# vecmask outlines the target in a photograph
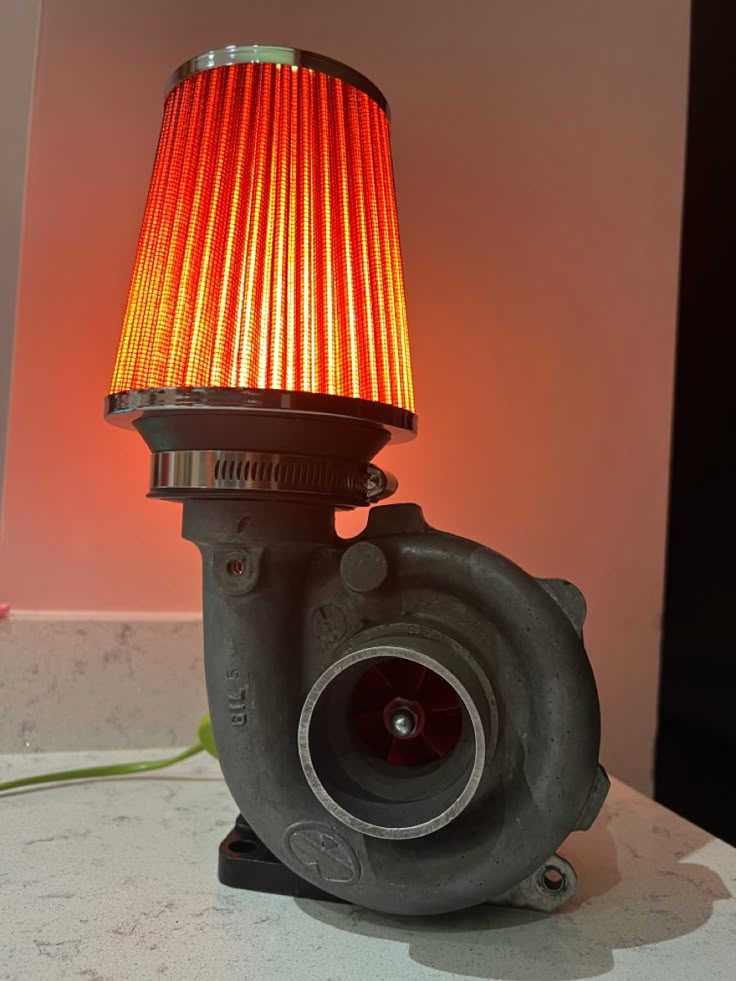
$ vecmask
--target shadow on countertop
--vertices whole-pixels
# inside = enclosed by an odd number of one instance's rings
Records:
[[[393,917],[337,903],[296,900],[307,915],[331,928],[408,945],[409,957],[417,963],[455,976],[506,981],[576,981],[605,974],[614,968],[614,951],[649,946],[694,932],[710,919],[715,901],[731,897],[720,877],[710,868],[681,860],[713,839],[708,834],[683,823],[687,836],[666,824],[646,827],[634,847],[625,842],[617,846],[609,827],[617,815],[607,809],[589,832],[572,835],[560,851],[574,864],[578,877],[577,898],[554,915],[485,906],[436,917]]]

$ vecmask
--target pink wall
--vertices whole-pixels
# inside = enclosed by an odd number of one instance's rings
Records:
[[[101,416],[158,130],[163,82],[172,68],[194,53],[235,41],[291,44],[335,55],[370,75],[387,93],[393,107],[395,159],[421,436],[413,445],[387,452],[384,462],[401,477],[401,499],[419,499],[432,523],[491,544],[538,574],[571,577],[589,600],[588,642],[601,688],[606,729],[603,759],[612,769],[642,787],[647,783],[657,680],[687,76],[688,4],[685,0],[563,0],[556,2],[301,3],[247,5],[237,2],[101,4],[92,0],[45,0],[32,126],[3,539],[0,555],[0,596],[25,609],[191,610],[199,605],[199,567],[193,547],[179,540],[179,507],[145,500],[148,455],[140,438],[105,425]]]

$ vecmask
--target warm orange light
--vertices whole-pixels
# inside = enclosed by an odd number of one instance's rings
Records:
[[[261,63],[231,65],[200,71],[177,84],[168,97],[110,392],[180,386],[274,389],[350,396],[414,410],[399,242],[387,114],[369,95],[341,79],[311,68]]]

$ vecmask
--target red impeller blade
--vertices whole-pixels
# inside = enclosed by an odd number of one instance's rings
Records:
[[[452,751],[459,740],[462,729],[462,711],[460,698],[452,686],[439,675],[421,664],[402,658],[392,658],[373,665],[366,670],[355,686],[350,706],[350,722],[357,739],[377,757],[394,765],[409,766],[425,765],[443,758]],[[407,711],[417,720],[414,732],[399,737],[391,728],[393,713]]]

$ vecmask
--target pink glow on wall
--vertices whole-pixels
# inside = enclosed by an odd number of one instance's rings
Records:
[[[32,126],[0,577],[1,599],[25,609],[191,610],[199,607],[198,555],[179,538],[180,508],[146,499],[148,456],[141,440],[104,424],[102,414],[159,127],[162,86],[168,71],[193,53],[234,41],[284,42],[329,53],[365,71],[388,94],[393,110],[393,142],[420,434],[414,443],[393,448],[380,461],[401,478],[400,500],[420,500],[431,523],[486,542],[540,575],[565,575],[580,585],[589,600],[587,639],[602,694],[605,730],[603,759],[641,787],[649,764],[640,746],[653,736],[662,583],[687,75],[688,3],[665,0],[623,7],[615,1],[528,5],[427,2],[419,19],[412,4],[391,5],[391,31],[371,6],[292,2],[244,11],[241,3],[122,5],[46,0]],[[365,515],[344,517],[341,527],[357,529]]]

